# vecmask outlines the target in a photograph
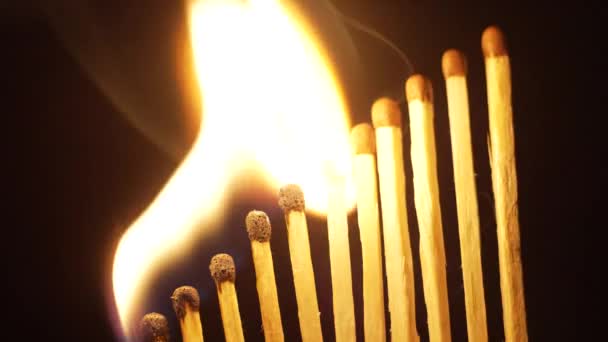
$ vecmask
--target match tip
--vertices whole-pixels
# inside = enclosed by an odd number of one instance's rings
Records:
[[[271,234],[271,226],[270,221],[266,213],[262,211],[252,210],[254,211],[250,211],[246,217],[246,227],[250,240],[253,241],[266,242],[270,240]]]
[[[171,297],[173,308],[179,320],[183,319],[186,313],[186,305],[188,305],[191,310],[198,312],[200,307],[200,299],[198,291],[194,288],[190,286],[183,286],[176,289],[173,293]]]
[[[209,267],[212,276],[217,283],[228,281],[235,282],[235,267],[233,258],[230,255],[221,253],[214,256],[211,260]]]
[[[289,184],[280,188],[279,193],[279,205],[286,213],[292,210],[297,211],[304,211],[305,207],[304,195],[301,189],[298,185],[293,184]]]
[[[410,102],[415,100],[419,100],[423,102],[433,102],[433,94],[432,85],[429,79],[420,74],[416,74],[408,78],[406,82],[406,93],[407,101]]]
[[[375,101],[372,106],[372,122],[374,127],[377,128],[387,126],[401,127],[401,112],[399,106],[397,102],[391,99],[386,97],[382,97]]]
[[[442,57],[442,70],[445,78],[448,78],[452,76],[465,76],[467,72],[466,58],[462,52],[458,50],[454,49],[450,49],[445,52]]]
[[[484,30],[481,41],[482,49],[485,58],[504,56],[508,55],[505,41],[504,36],[501,30],[496,26],[490,26]]]
[[[167,319],[162,314],[156,313],[147,313],[142,319],[140,323],[141,337],[141,342],[165,342],[169,341],[169,328]]]
[[[375,140],[374,129],[370,124],[366,123],[362,123],[357,125],[352,128],[351,133],[351,143],[353,150],[355,154],[375,154]]]

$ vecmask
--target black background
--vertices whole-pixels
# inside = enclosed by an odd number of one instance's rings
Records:
[[[512,65],[522,250],[529,334],[532,341],[573,340],[580,336],[579,320],[587,320],[581,309],[585,290],[578,285],[588,274],[584,255],[596,229],[606,225],[592,217],[601,204],[590,195],[604,183],[594,176],[604,171],[602,153],[591,150],[601,146],[602,136],[594,133],[606,111],[597,105],[592,90],[602,90],[600,68],[593,68],[604,40],[595,36],[601,23],[591,15],[602,10],[600,6],[508,1],[333,1],[339,10],[386,35],[406,52],[418,71],[430,76],[435,88],[437,152],[448,267],[449,292],[453,341],[467,340],[446,104],[440,62],[442,51],[456,46],[468,55],[474,151],[478,183],[489,335],[491,341],[503,340],[495,228],[486,141],[487,115],[480,36],[486,25],[499,24],[507,36]],[[2,90],[3,148],[5,195],[7,222],[2,225],[3,299],[9,333],[21,334],[21,340],[114,341],[109,283],[114,247],[122,233],[154,197],[179,163],[136,130],[88,77],[51,28],[44,11],[35,3],[10,2],[0,5]],[[273,194],[257,196],[243,196],[234,202],[234,211],[227,225],[232,232],[215,238],[185,263],[167,271],[150,292],[155,295],[146,308],[164,313],[171,321],[174,338],[179,336],[168,298],[173,287],[187,283],[201,290],[206,340],[221,340],[222,334],[215,291],[206,266],[211,254],[226,250],[235,256],[239,273],[237,287],[247,340],[262,340],[252,264],[241,220],[251,207],[268,210],[274,223],[273,248],[287,341],[299,337],[284,228]],[[352,109],[354,123],[368,120],[368,105],[377,95],[398,94],[409,70],[389,50],[360,32],[352,31],[365,71],[365,86]],[[333,340],[327,244],[322,222],[313,220],[311,230],[324,332],[327,340]],[[415,261],[418,265],[416,220],[414,215],[410,164],[406,162],[410,224]],[[424,341],[428,339],[419,265],[416,270],[417,282],[418,330]],[[360,277],[358,233],[352,217],[351,241],[355,284]],[[360,284],[355,286],[359,338],[363,337]],[[107,1],[109,8],[121,8],[121,1]]]

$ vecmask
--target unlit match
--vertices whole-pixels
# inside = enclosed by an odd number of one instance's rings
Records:
[[[485,62],[489,119],[490,151],[490,159],[492,171],[492,181],[495,203],[495,212],[496,216],[503,317],[506,341],[528,341],[523,281],[523,274],[520,251],[520,233],[518,213],[518,201],[511,92],[511,80],[510,61],[502,32],[496,27],[489,27],[483,32],[481,44]]]
[[[227,342],[243,342],[244,338],[238,304],[237,296],[234,283],[236,276],[236,272],[234,262],[231,256],[227,254],[217,254],[211,260],[209,267],[211,275],[214,279],[216,284],[225,337]]]
[[[251,244],[252,253],[256,276],[256,286],[259,300],[265,339],[268,342],[280,342],[284,340],[283,330],[278,298],[270,241],[272,228],[268,217],[264,212],[255,210],[248,213],[246,220],[246,227]]]
[[[171,297],[173,308],[180,324],[183,342],[203,342],[203,334],[200,313],[200,299],[198,291],[194,288],[190,286],[183,286],[176,289]]]
[[[283,209],[285,217],[288,233],[288,241],[294,281],[300,327],[303,342],[314,342],[323,340],[318,307],[317,296],[310,247],[306,217],[304,211],[305,207],[304,194],[299,186],[293,184],[282,187],[279,192],[279,206]]]
[[[386,341],[385,324],[385,314],[383,280],[382,245],[382,235],[380,226],[375,151],[375,136],[373,127],[368,124],[358,124],[351,131],[351,141],[354,153],[353,164],[353,171],[356,188],[357,208],[357,214],[360,236],[362,259],[363,287],[364,331],[366,341]]]
[[[406,95],[408,103],[410,120],[411,150],[411,157],[413,169],[414,191],[414,197],[420,235],[420,256],[424,294],[427,311],[430,341],[444,342],[451,341],[449,309],[446,270],[446,263],[436,167],[436,154],[433,121],[434,114],[431,82],[420,75],[414,75],[406,81]]]
[[[352,290],[352,282],[350,252],[348,229],[348,214],[345,204],[344,179],[338,176],[333,176],[331,182],[329,192],[327,220],[329,245],[330,264],[332,288],[332,300],[334,317],[335,337],[337,342],[356,341],[356,330],[354,312],[354,302]]]
[[[161,314],[157,313],[148,313],[141,319],[139,333],[141,342],[168,342],[170,338],[169,335],[169,331],[168,322],[165,316]]]
[[[389,98],[381,98],[372,105],[372,121],[375,129],[381,204],[381,212],[383,225],[386,272],[390,318],[391,341],[418,341],[419,337],[416,328],[414,283],[414,274],[406,205],[405,174],[404,170],[401,119],[401,112],[397,103]]]
[[[468,340],[472,342],[484,342],[488,340],[487,331],[485,299],[481,258],[481,250],[477,196],[471,139],[470,120],[466,74],[467,70],[465,57],[461,52],[453,49],[445,52],[442,58],[442,68],[446,83],[454,175],[460,245],[467,323]]]

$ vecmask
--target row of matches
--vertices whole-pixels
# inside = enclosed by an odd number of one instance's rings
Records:
[[[385,323],[384,279],[387,285],[391,341],[419,341],[415,313],[414,272],[406,207],[401,112],[397,102],[383,97],[372,105],[372,124],[359,124],[352,129],[351,135],[354,154],[353,171],[356,188],[358,223],[362,248],[364,332],[366,341],[386,341]],[[505,341],[527,341],[527,334],[520,249],[511,95],[510,63],[502,33],[497,27],[488,27],[481,36],[485,63],[489,112],[490,156],[498,237],[499,265]],[[420,234],[420,259],[430,341],[451,341],[446,266],[435,152],[433,94],[430,81],[420,74],[408,78],[405,88],[408,105],[415,206]],[[448,50],[443,56],[442,67],[446,81],[449,114],[468,337],[470,341],[488,341],[479,234],[479,222],[471,142],[465,57],[460,51]],[[323,341],[305,211],[304,195],[298,185],[286,185],[279,190],[279,206],[284,210],[302,341]],[[329,242],[335,341],[356,341],[347,215],[343,200],[343,184],[338,180],[330,186],[327,222]],[[265,213],[252,210],[245,220],[251,242],[265,341],[284,341],[270,243],[271,223]],[[229,254],[218,254],[211,260],[210,271],[216,283],[226,341],[244,341],[235,288],[235,265]],[[176,289],[172,298],[185,342],[198,342],[203,340],[198,294],[192,286]],[[141,326],[146,341],[168,341],[167,320],[157,313],[144,316]]]

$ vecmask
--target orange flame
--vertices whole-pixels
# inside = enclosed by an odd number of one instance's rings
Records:
[[[348,204],[354,206],[354,194],[350,174],[350,148],[348,140],[349,124],[341,91],[326,56],[303,22],[277,0],[222,1],[216,0],[200,0],[192,4],[190,11],[190,30],[197,75],[203,99],[204,117],[197,140],[187,157],[151,205],[129,228],[120,241],[115,256],[113,270],[113,284],[115,300],[123,330],[127,331],[133,320],[134,309],[138,303],[137,293],[161,261],[171,260],[193,235],[200,236],[209,232],[201,228],[201,222],[207,223],[222,212],[222,197],[225,190],[242,170],[254,168],[277,191],[282,184],[297,183],[304,189],[308,209],[318,214],[327,212],[328,180],[336,173],[346,178]]]

